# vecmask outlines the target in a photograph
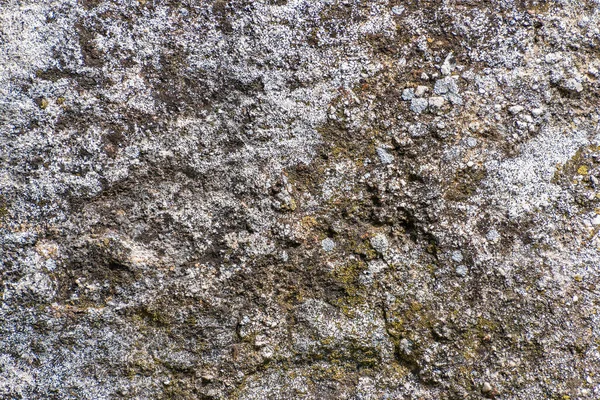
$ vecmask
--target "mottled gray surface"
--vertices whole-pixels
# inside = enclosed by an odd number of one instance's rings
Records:
[[[596,1],[505,1],[213,0],[0,0],[0,399],[600,399],[600,3]]]

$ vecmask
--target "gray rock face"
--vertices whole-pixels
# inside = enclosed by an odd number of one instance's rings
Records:
[[[460,2],[264,0],[8,0],[0,2],[0,353],[0,399],[479,399],[600,399],[600,296],[600,186],[600,90],[599,75],[600,17],[597,1]]]

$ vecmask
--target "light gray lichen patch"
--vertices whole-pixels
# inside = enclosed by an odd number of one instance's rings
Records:
[[[382,233],[378,233],[370,239],[371,246],[375,249],[378,253],[383,254],[388,250],[389,244],[387,237],[383,234]]]
[[[324,251],[329,252],[333,251],[335,247],[336,246],[334,241],[330,238],[326,238],[321,241],[321,246]]]

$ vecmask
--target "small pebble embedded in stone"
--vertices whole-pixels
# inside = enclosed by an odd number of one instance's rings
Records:
[[[377,154],[382,164],[389,164],[393,163],[394,160],[394,156],[389,153],[388,151],[383,148],[380,147],[376,149]]]
[[[404,11],[404,7],[402,6],[395,6],[393,7],[392,8],[392,12],[393,14],[398,16],[402,14]]]
[[[327,252],[329,252],[333,251],[336,245],[332,238],[327,238],[323,240],[322,239],[321,245],[323,250]]]

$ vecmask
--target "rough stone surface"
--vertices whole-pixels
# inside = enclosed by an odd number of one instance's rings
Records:
[[[600,399],[600,105],[600,3],[594,0],[508,1],[209,0],[0,0],[0,399]]]

